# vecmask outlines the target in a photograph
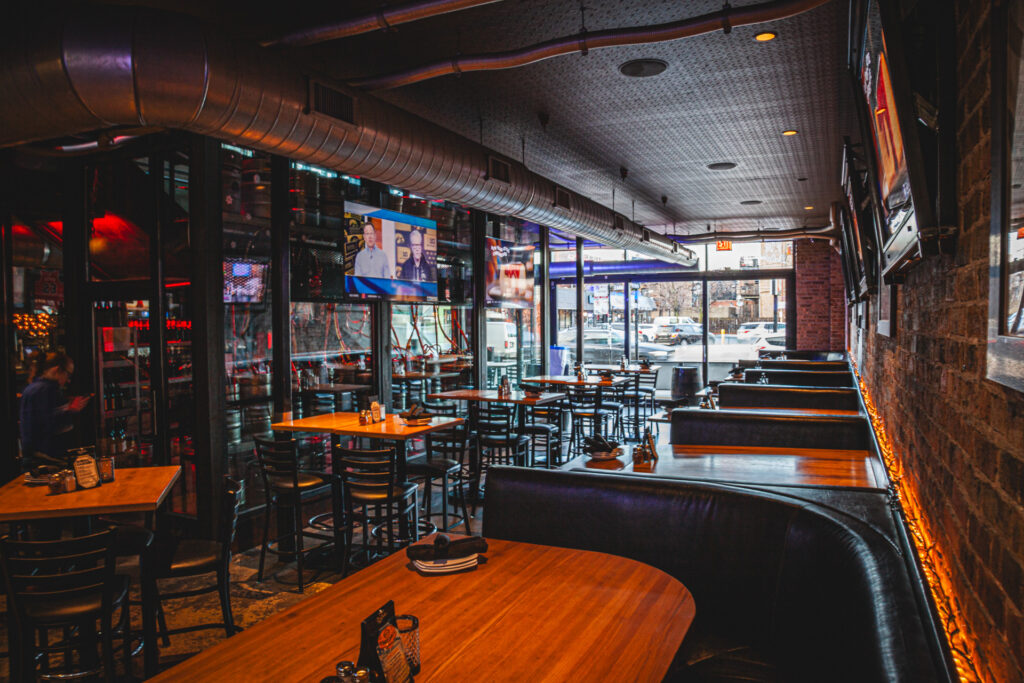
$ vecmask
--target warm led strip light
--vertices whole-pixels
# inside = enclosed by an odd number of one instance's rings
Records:
[[[875,432],[882,457],[898,499],[902,502],[902,509],[940,618],[948,639],[955,667],[961,681],[968,683],[987,683],[991,680],[982,676],[976,665],[979,650],[977,640],[965,621],[954,590],[948,563],[930,531],[916,492],[909,477],[905,477],[902,463],[895,455],[883,423],[857,368],[853,363],[864,402]]]

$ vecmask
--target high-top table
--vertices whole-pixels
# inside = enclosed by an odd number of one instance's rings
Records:
[[[612,678],[633,681],[660,681],[664,677],[694,617],[696,608],[687,587],[661,570],[630,559],[601,553],[490,539],[485,562],[469,572],[427,576],[413,570],[404,552],[396,553],[160,674],[154,681],[316,681],[334,673],[335,662],[358,659],[361,621],[392,599],[399,614],[414,614],[419,621],[421,672],[415,676],[418,683],[437,681],[600,681]]]
[[[779,447],[658,444],[659,459],[653,463],[633,464],[631,456],[633,446],[623,446],[623,456],[609,460],[595,460],[580,455],[561,467],[566,470],[584,470],[675,478],[754,484],[851,487],[884,489],[886,484],[877,471],[874,457],[866,450],[820,449]]]
[[[359,424],[359,412],[340,412],[282,421],[271,425],[271,429],[276,432],[309,433],[328,433],[335,437],[345,436],[390,441],[394,443],[396,458],[396,477],[399,482],[405,482],[407,477],[406,450],[406,441],[436,431],[447,429],[463,423],[464,418],[435,417],[427,425],[406,425],[399,415],[392,413],[387,414],[384,421],[365,425]],[[409,530],[404,514],[399,521],[401,536],[408,538]],[[332,471],[339,472],[339,468],[334,466],[335,448],[332,447]],[[338,445],[337,439],[332,439],[332,446]]]
[[[602,389],[621,386],[632,381],[630,377],[620,376],[607,379],[594,375],[590,375],[581,380],[575,375],[540,375],[523,379],[522,382],[556,386],[577,387],[597,387],[596,405],[599,409],[601,403]],[[602,429],[600,420],[594,419],[594,433],[600,435]]]
[[[11,522],[124,513],[145,513],[147,527],[153,527],[153,515],[164,502],[181,473],[181,466],[160,466],[154,467],[119,468],[115,471],[115,480],[90,489],[82,489],[67,493],[51,494],[47,485],[25,485],[23,474],[0,488],[0,522]],[[142,585],[143,596],[144,668],[147,678],[156,672],[158,659],[155,606],[156,602],[152,582],[143,580]]]

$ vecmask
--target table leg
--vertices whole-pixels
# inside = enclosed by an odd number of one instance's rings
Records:
[[[526,435],[525,426],[526,428],[526,405],[521,403],[517,405],[517,417],[518,423],[517,432],[517,436],[521,436]],[[529,451],[532,455],[534,452],[533,443],[531,442],[529,447]],[[524,458],[523,466],[527,466]],[[530,466],[532,467],[535,463],[531,462]]]
[[[158,594],[153,576],[154,569],[148,552],[144,552],[140,559],[140,569],[142,608],[143,636],[143,665],[145,679],[156,675],[158,669],[159,653],[157,642],[157,631],[156,627],[158,604]]]
[[[407,480],[406,443],[403,439],[395,441],[396,471],[396,479],[399,483],[399,486],[404,486]],[[415,529],[410,530],[407,517],[403,514],[399,519],[399,537],[403,539],[409,539],[418,540],[418,524]]]

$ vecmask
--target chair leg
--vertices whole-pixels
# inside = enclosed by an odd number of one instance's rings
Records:
[[[268,505],[265,506],[264,515],[264,524],[263,537],[261,545],[258,573],[258,581],[262,583],[263,579],[264,566],[268,540],[270,515],[273,508],[273,500],[270,500]]]
[[[455,487],[462,510],[463,517],[467,535],[472,535],[471,524],[471,518],[467,506],[465,486],[466,481],[459,481]]]
[[[236,631],[234,623],[230,600],[230,572],[228,564],[225,562],[222,566],[218,568],[217,575],[218,593],[220,601],[223,620],[227,637],[231,637]]]
[[[158,593],[155,593],[157,602],[156,609],[157,613],[158,627],[160,634],[162,644],[166,647],[170,646],[170,641],[166,619],[161,600]]]
[[[295,538],[295,543],[298,578],[298,585],[299,593],[304,593],[303,558],[304,553],[303,532],[300,500],[297,499],[293,508],[294,522],[296,531]]]

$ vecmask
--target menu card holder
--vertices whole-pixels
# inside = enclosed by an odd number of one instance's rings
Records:
[[[357,664],[370,670],[373,683],[414,683],[407,656],[397,626],[393,601],[389,601],[361,623],[361,646]]]
[[[85,489],[94,487],[100,484],[100,478],[99,473],[95,459],[88,455],[81,455],[74,460],[73,466],[78,486]]]

